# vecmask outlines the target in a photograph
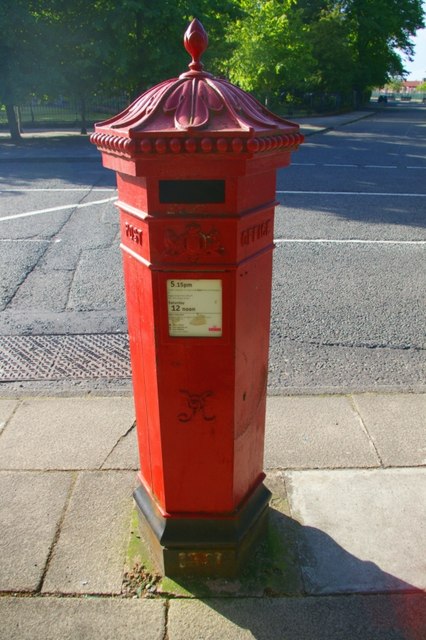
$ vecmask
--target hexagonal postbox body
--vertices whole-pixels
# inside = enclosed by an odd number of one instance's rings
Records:
[[[91,139],[102,152],[104,166],[116,170],[117,178],[129,332],[140,461],[140,485],[135,494],[143,533],[162,571],[169,575],[186,574],[233,575],[264,525],[270,495],[262,483],[266,392],[267,384],[276,168],[289,165],[291,152],[303,141],[296,125],[275,116],[242,90],[203,71],[199,58],[207,44],[207,37],[199,21],[193,21],[185,35],[185,46],[193,58],[189,71],[147,91],[118,116],[97,125]]]

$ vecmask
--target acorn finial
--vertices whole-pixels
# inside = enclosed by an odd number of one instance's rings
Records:
[[[202,24],[196,19],[194,19],[189,26],[184,36],[184,45],[187,51],[192,56],[192,62],[188,65],[191,71],[202,71],[204,66],[201,62],[200,59],[202,55],[207,48],[208,44],[208,36]]]

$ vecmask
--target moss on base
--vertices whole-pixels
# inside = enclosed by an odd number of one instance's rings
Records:
[[[267,534],[263,542],[256,547],[243,571],[236,579],[214,578],[183,578],[173,579],[159,575],[139,534],[137,509],[133,510],[123,589],[123,594],[132,597],[165,597],[174,598],[237,597],[292,596],[301,595],[303,591],[299,565],[296,551],[297,529],[299,525],[286,515],[289,509],[285,499],[274,496],[271,504],[278,509],[270,508]]]

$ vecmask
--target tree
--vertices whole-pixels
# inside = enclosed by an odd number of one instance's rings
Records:
[[[356,95],[358,103],[366,99],[374,86],[383,86],[390,77],[403,73],[402,53],[408,55],[412,53],[413,47],[410,37],[424,24],[420,0],[234,0],[244,15],[228,29],[228,37],[234,48],[227,67],[232,80],[247,90],[256,92],[259,97],[278,94],[284,88],[301,92],[315,91],[339,93],[348,101]]]
[[[125,90],[134,96],[152,85],[172,76],[178,75],[186,70],[189,60],[183,45],[183,35],[187,27],[195,16],[201,20],[209,36],[210,46],[202,59],[209,71],[218,72],[220,58],[227,55],[228,49],[224,34],[227,23],[237,14],[237,8],[232,0],[155,0],[123,0],[119,3],[111,0],[104,3],[109,7],[108,17],[110,37],[115,44],[109,48],[108,63],[112,73],[107,81],[110,90]]]
[[[353,63],[353,56],[349,26],[344,14],[336,7],[324,7],[307,26],[307,38],[315,63],[316,71],[314,75],[314,84],[312,89],[327,93],[338,93],[343,97],[352,91]]]
[[[392,78],[391,78],[389,82],[384,87],[394,93],[401,93],[401,92],[403,88],[403,83],[404,81],[402,76],[396,76]]]
[[[26,0],[3,0],[0,15],[0,103],[5,105],[11,137],[15,142],[20,140],[20,125],[17,118],[16,106],[32,92],[36,86],[43,86],[43,75],[42,70],[47,61],[45,57],[47,32],[45,23],[41,14],[37,11],[39,3]]]
[[[238,0],[237,4],[243,15],[227,29],[227,38],[235,50],[224,66],[231,80],[246,90],[252,91],[262,100],[277,100],[281,93],[306,88],[311,79],[313,64],[309,49],[306,45],[305,30],[300,18],[300,12],[297,8],[296,0]]]
[[[403,65],[400,53],[408,55],[412,54],[413,48],[410,38],[423,24],[421,0],[345,0],[299,0],[303,18],[308,30],[307,39],[317,63],[317,79],[321,89],[339,91],[347,100],[350,95],[355,95],[358,103],[366,99],[374,86],[382,86],[393,77],[403,73]]]
[[[218,69],[218,56],[225,55],[227,46],[224,36],[226,24],[236,10],[232,0],[123,0],[95,0],[89,3],[85,0],[2,0],[3,7],[0,13],[2,40],[0,44],[0,101],[6,104],[14,140],[19,138],[19,130],[14,107],[31,93],[45,93],[56,96],[63,94],[74,97],[79,104],[82,121],[82,133],[86,131],[85,113],[87,99],[97,93],[119,94],[125,91],[133,96],[155,83],[186,70],[189,59],[183,45],[183,34],[193,17],[201,17],[213,45],[206,54],[205,60],[212,72]]]
[[[413,44],[410,39],[418,30],[424,26],[424,17],[420,0],[376,0],[372,2],[368,0],[346,0],[342,5],[342,9],[345,13],[350,26],[354,65],[354,89],[360,99],[370,89],[376,86],[382,86],[394,76],[403,74],[404,70],[401,53],[409,56],[413,54]]]
[[[101,89],[108,78],[108,63],[111,58],[111,51],[117,43],[111,35],[114,23],[110,21],[113,3],[104,0],[88,3],[84,0],[74,0],[70,2],[66,0],[45,0],[44,4],[49,4],[50,10],[50,28],[53,44],[53,51],[54,67],[58,76],[57,94],[61,93],[73,97],[79,106],[81,121],[81,134],[87,133],[86,112],[86,105],[89,97]]]

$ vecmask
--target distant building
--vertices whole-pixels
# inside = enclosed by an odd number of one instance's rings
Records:
[[[372,98],[375,99],[377,98],[379,102],[388,102],[388,99],[393,100],[412,101],[410,100],[421,101],[426,104],[426,92],[424,89],[420,89],[420,86],[426,84],[426,79],[412,81],[408,80],[402,81],[394,81],[382,87],[374,89],[372,92]]]
[[[417,91],[417,88],[423,83],[420,81],[404,81],[401,88],[402,92],[406,94],[411,94]]]

